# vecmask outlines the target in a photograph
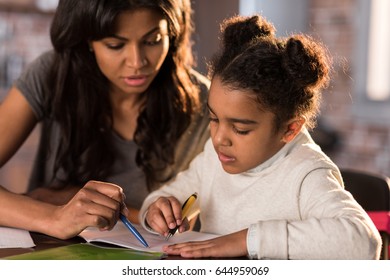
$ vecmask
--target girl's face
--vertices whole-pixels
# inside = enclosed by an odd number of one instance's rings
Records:
[[[138,10],[124,12],[118,16],[116,28],[116,33],[111,37],[107,37],[97,41],[92,41],[90,45],[95,55],[97,63],[103,74],[107,77],[111,84],[111,91],[115,93],[126,94],[141,94],[148,88],[160,69],[167,55],[169,48],[168,23],[161,14],[156,11],[147,9],[136,9]]]
[[[283,140],[284,133],[275,131],[274,126],[274,114],[268,111],[264,111],[260,110],[258,103],[246,93],[238,90],[232,90],[223,85],[218,77],[214,77],[211,85],[208,102],[210,113],[210,128],[212,141],[216,152],[224,170],[231,174],[237,174],[251,169],[255,167],[269,159],[283,147],[285,143]]]

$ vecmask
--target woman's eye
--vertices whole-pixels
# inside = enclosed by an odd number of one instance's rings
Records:
[[[217,118],[209,117],[209,121],[212,122],[216,122],[217,124],[218,120]]]
[[[159,44],[162,40],[162,34],[157,34],[152,38],[148,39],[144,41],[145,45],[152,46]]]
[[[107,48],[115,50],[117,50],[121,49],[124,45],[123,43],[106,43]]]

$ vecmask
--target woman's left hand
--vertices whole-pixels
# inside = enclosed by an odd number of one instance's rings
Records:
[[[214,257],[218,258],[227,257],[241,257],[247,255],[247,248],[246,243],[247,229],[227,235],[204,241],[200,241],[181,243],[172,245],[168,245],[163,247],[164,252],[173,255],[179,255],[185,258],[203,258]]]

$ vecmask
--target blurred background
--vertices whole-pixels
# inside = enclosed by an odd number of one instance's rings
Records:
[[[328,48],[334,60],[334,71],[331,84],[323,96],[321,115],[318,121],[318,126],[313,132],[313,136],[327,154],[342,168],[352,168],[390,176],[390,1],[386,0],[208,0],[192,0],[195,29],[193,48],[197,59],[197,70],[207,75],[206,62],[218,48],[219,23],[225,18],[237,14],[250,15],[254,13],[260,13],[274,24],[277,30],[277,35],[284,36],[293,33],[305,32],[322,41]],[[25,66],[41,53],[50,48],[49,31],[50,22],[58,0],[0,0],[0,100],[2,99]],[[0,171],[0,184],[16,192],[21,192],[25,190],[35,153],[36,144],[39,138],[38,127],[27,140],[15,156]]]

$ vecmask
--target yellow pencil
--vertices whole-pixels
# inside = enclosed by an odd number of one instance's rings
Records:
[[[197,198],[197,194],[196,192],[190,196],[184,203],[182,207],[182,220],[184,220],[186,218],[195,202]],[[166,240],[167,240],[177,232],[178,227],[175,228],[170,230],[168,234],[165,239]]]

